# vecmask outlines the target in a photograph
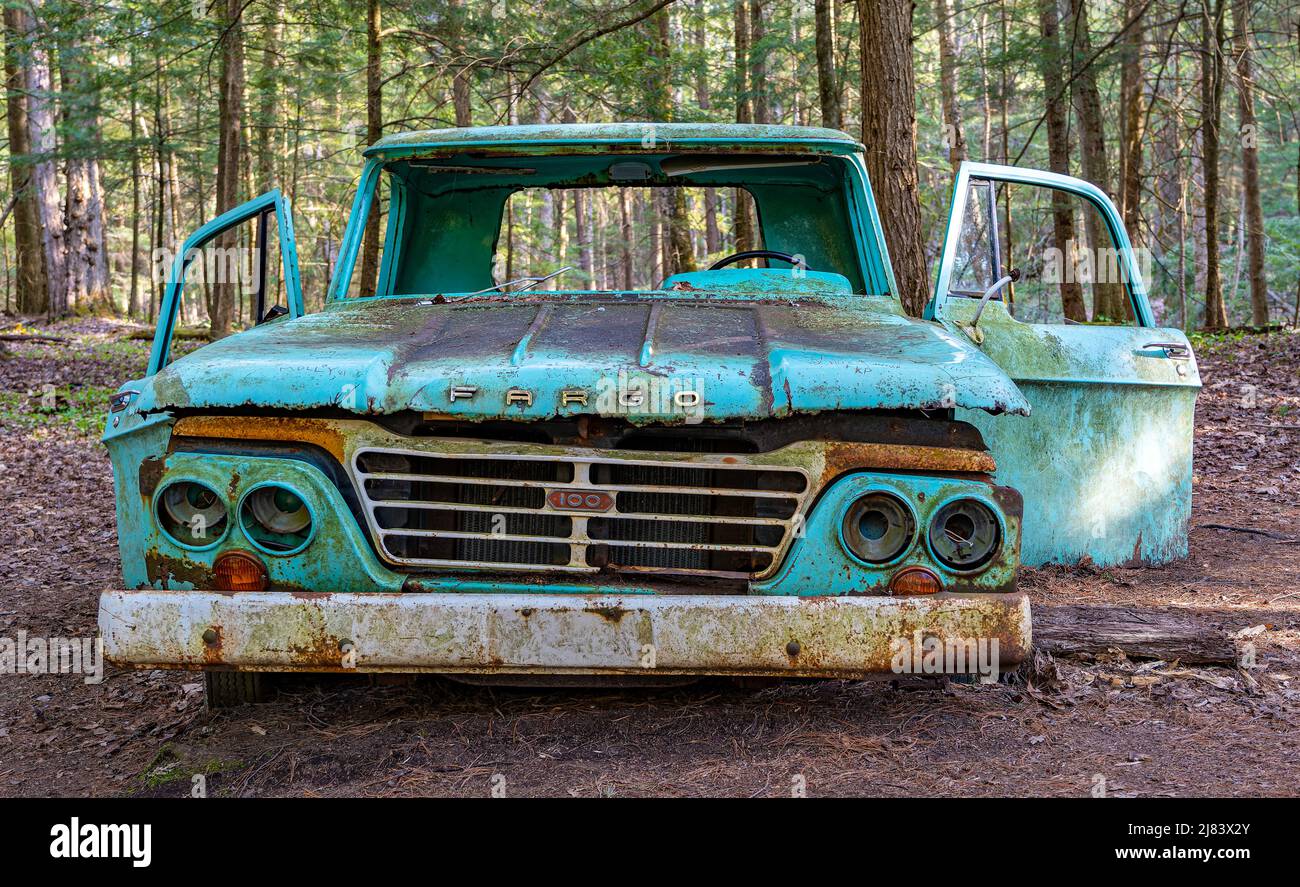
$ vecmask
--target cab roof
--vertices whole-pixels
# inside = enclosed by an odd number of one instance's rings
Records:
[[[854,138],[840,131],[826,128],[751,124],[619,122],[615,123],[547,124],[438,129],[396,133],[385,136],[365,150],[365,156],[392,158],[458,154],[467,150],[538,154],[595,153],[634,150],[640,153],[661,153],[682,150],[720,152],[760,150],[825,154],[850,154],[865,150]]]

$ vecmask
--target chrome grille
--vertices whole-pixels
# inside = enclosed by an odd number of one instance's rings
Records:
[[[811,488],[802,469],[748,463],[744,457],[638,453],[636,458],[613,458],[603,455],[511,455],[437,452],[388,448],[362,448],[353,455],[350,465],[371,532],[386,560],[399,565],[451,568],[584,572],[665,573],[736,578],[762,578],[776,571]],[[613,500],[605,511],[592,511],[558,507],[549,499],[553,493],[575,491],[605,493]]]

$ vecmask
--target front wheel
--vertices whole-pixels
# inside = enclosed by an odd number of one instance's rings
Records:
[[[204,677],[206,704],[210,710],[264,702],[269,696],[269,683],[261,673],[253,672],[219,671],[204,671]]]

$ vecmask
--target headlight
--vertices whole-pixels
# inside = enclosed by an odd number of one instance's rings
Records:
[[[158,498],[157,517],[162,528],[167,535],[180,544],[192,547],[206,547],[218,541],[225,533],[227,521],[227,507],[214,490],[200,483],[188,481],[179,481],[166,486]]]
[[[999,546],[1001,529],[997,517],[987,505],[975,499],[957,499],[941,507],[933,517],[929,531],[930,546],[939,561],[950,568],[958,570],[972,570],[981,567],[991,559]]]
[[[255,488],[245,496],[240,511],[240,522],[244,531],[255,545],[270,553],[283,554],[295,552],[303,547],[310,539],[312,528],[312,515],[302,497],[289,488],[277,485],[266,485]]]
[[[868,563],[886,563],[900,556],[912,544],[916,527],[915,520],[909,507],[900,499],[890,494],[874,492],[857,499],[846,513],[842,529],[844,543],[855,556]]]

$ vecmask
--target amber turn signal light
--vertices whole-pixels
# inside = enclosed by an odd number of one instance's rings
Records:
[[[261,561],[249,554],[242,552],[227,552],[216,559],[214,566],[214,577],[217,590],[229,591],[261,591],[266,589],[268,582],[267,572]]]
[[[942,585],[938,576],[932,571],[924,567],[912,566],[903,569],[894,574],[889,585],[890,592],[895,595],[925,595],[939,593],[942,589]]]

